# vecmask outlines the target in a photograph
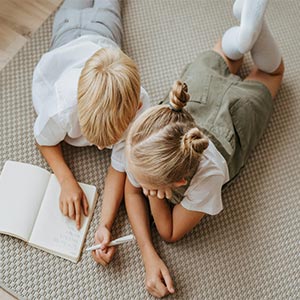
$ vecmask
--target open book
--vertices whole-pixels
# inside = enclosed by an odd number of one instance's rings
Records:
[[[79,183],[85,194],[89,203],[89,217],[81,217],[81,229],[77,231],[75,221],[64,216],[59,209],[59,204],[60,186],[55,175],[40,167],[24,163],[11,161],[7,161],[4,166],[0,178],[0,233],[7,234],[21,239],[27,242],[31,245],[56,255],[75,262],[79,260],[83,244],[95,206],[97,198],[96,186]]]

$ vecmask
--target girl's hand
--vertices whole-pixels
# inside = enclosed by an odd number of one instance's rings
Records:
[[[116,249],[115,247],[108,247],[108,245],[111,240],[111,234],[109,230],[104,226],[100,225],[97,230],[95,234],[95,244],[102,244],[101,248],[96,250],[92,251],[92,256],[94,260],[104,266],[108,265],[112,259],[115,253]]]
[[[169,188],[160,189],[156,190],[149,190],[145,188],[143,188],[143,192],[146,197],[150,196],[159,198],[160,199],[166,199],[164,198],[171,199],[172,197],[172,192],[171,188],[167,187]]]
[[[156,256],[149,259],[145,260],[146,280],[145,282],[147,291],[154,296],[158,298],[161,298],[167,295],[172,294],[175,292],[172,279],[169,272],[167,267],[164,263],[159,257],[160,256]]]
[[[76,221],[76,225],[78,230],[80,229],[81,225],[81,209],[86,217],[88,214],[88,209],[89,205],[86,197],[84,193],[79,185],[75,179],[69,178],[61,183],[61,191],[60,195],[59,204],[60,209],[64,215]]]

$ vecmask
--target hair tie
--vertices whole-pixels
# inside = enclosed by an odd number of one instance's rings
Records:
[[[182,110],[182,108],[176,108],[171,104],[173,103],[169,102],[169,107],[170,107],[172,111],[179,112],[183,111]]]

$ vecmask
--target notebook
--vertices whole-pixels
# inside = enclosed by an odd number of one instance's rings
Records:
[[[0,177],[0,233],[9,235],[21,239],[31,245],[40,249],[69,260],[73,262],[78,262],[96,203],[97,197],[97,192],[95,186],[82,183],[79,184],[87,197],[89,204],[89,215],[86,217],[82,214],[81,223],[81,229],[77,231],[75,221],[64,216],[59,209],[59,204],[60,186],[55,175],[40,167],[25,163],[13,161],[6,161]]]

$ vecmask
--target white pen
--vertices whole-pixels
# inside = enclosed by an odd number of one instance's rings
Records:
[[[135,238],[133,234],[129,234],[131,235],[124,236],[116,239],[112,241],[107,245],[109,246],[114,246],[118,245],[134,240]],[[85,252],[86,251],[90,251],[95,250],[101,248],[101,244],[99,244],[86,248]]]

